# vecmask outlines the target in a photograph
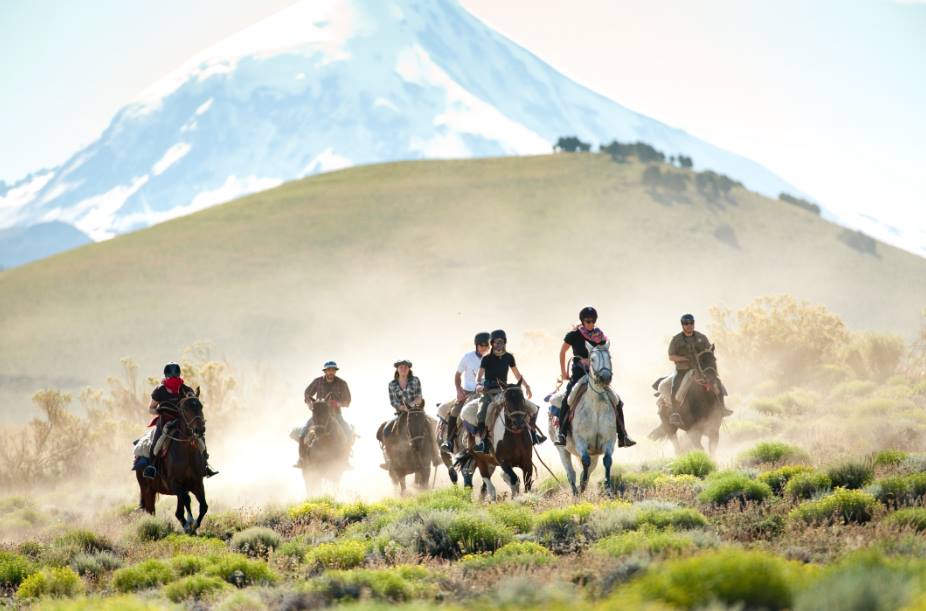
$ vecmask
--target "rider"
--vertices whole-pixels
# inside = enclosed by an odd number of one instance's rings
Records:
[[[316,401],[327,401],[333,415],[337,420],[343,431],[346,439],[350,440],[353,436],[353,431],[343,418],[341,409],[349,407],[351,400],[351,395],[347,382],[335,374],[339,369],[335,361],[329,360],[323,364],[323,375],[314,379],[304,391],[304,402],[310,406]],[[300,433],[300,443],[308,432],[313,423],[314,418],[310,417]],[[301,457],[295,466],[301,468],[303,462]]]
[[[162,406],[177,409],[182,398],[195,395],[194,389],[185,385],[181,376],[181,366],[175,362],[171,362],[164,366],[164,380],[151,392],[151,401],[148,407],[150,413],[157,415],[155,432],[152,438],[149,452],[153,452],[164,429],[165,419],[157,410]],[[204,436],[197,438],[206,465],[205,476],[210,477],[217,474],[208,464],[208,456]],[[145,466],[142,474],[144,478],[152,479],[157,476],[157,469],[153,461],[154,456],[148,455],[149,464]]]
[[[394,362],[395,371],[393,380],[389,382],[388,389],[390,403],[398,417],[404,412],[423,409],[424,403],[420,380],[412,372],[412,362],[407,358]],[[381,464],[381,468],[389,470],[388,457],[385,463]],[[384,435],[392,432],[388,426],[384,431]]]
[[[488,452],[486,422],[488,408],[494,397],[504,390],[508,377],[509,370],[515,375],[519,384],[523,384],[527,399],[530,399],[532,395],[530,387],[517,367],[514,355],[506,351],[507,337],[504,330],[499,329],[492,332],[490,338],[492,346],[492,350],[482,358],[477,376],[477,392],[482,392],[481,402],[477,415],[477,425],[482,438],[479,443],[474,446],[473,451],[479,453]],[[537,437],[535,431],[536,413],[529,402],[525,404],[531,412],[530,416],[532,425],[531,432],[533,442],[538,443],[543,440]]]
[[[671,392],[673,415],[677,414],[678,406],[676,398],[676,394],[683,379],[692,367],[697,366],[696,358],[698,354],[711,349],[711,344],[706,335],[695,330],[695,320],[693,314],[687,313],[680,318],[682,331],[673,337],[670,343],[668,351],[670,361],[674,362],[676,366],[676,373],[674,377]],[[729,415],[734,412],[724,407],[724,414]]]
[[[459,363],[454,378],[454,382],[456,389],[456,401],[448,416],[446,431],[446,437],[441,447],[446,453],[453,453],[458,421],[462,407],[474,397],[476,389],[476,379],[484,356],[490,351],[490,335],[487,331],[475,334],[474,341],[475,349],[464,354]]]
[[[569,409],[568,398],[575,384],[588,374],[589,354],[586,342],[594,346],[604,345],[608,340],[603,331],[596,326],[598,315],[597,310],[591,306],[583,307],[579,314],[580,325],[565,335],[559,358],[561,373],[560,381],[569,378],[561,404],[559,419],[560,425],[555,444],[561,446],[566,445],[566,438],[568,431],[567,415]],[[619,402],[617,409],[617,430],[619,447],[630,447],[637,443],[628,436],[624,424],[623,409]],[[566,353],[570,348],[573,354],[570,371],[571,375],[567,374],[566,361]]]

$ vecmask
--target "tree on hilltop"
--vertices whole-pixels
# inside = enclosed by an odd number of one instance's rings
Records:
[[[588,152],[591,148],[591,144],[581,141],[578,137],[572,136],[567,137],[560,137],[557,141],[553,148],[554,152],[565,152],[569,153],[580,152]]]

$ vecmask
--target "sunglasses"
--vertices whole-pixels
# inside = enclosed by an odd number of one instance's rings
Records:
[[[484,347],[486,347],[490,345],[488,342],[481,342],[477,344],[477,346]]]
[[[694,324],[694,322],[685,322],[681,324],[684,326],[693,326]]]
[[[596,320],[592,319],[584,319],[582,322],[585,324],[592,324],[596,323]]]

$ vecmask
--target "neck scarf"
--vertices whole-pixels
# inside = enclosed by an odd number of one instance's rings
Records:
[[[580,325],[578,329],[583,338],[590,343],[594,345],[599,345],[604,343],[607,341],[607,337],[602,330],[596,327],[589,332],[584,325]]]
[[[166,378],[161,382],[167,390],[172,394],[179,394],[180,389],[183,384],[183,379],[179,377],[174,377],[170,378]]]

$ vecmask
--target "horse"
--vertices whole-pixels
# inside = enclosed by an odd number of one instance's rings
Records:
[[[683,452],[676,433],[680,429],[686,432],[693,447],[703,450],[702,437],[706,436],[708,440],[709,454],[713,457],[719,442],[719,432],[723,416],[723,387],[719,380],[716,359],[713,346],[695,355],[696,368],[692,374],[694,376],[683,402],[677,409],[680,418],[674,421],[666,409],[660,409],[661,424],[648,435],[653,440],[670,439],[678,456]],[[656,380],[653,387],[662,391],[656,395],[668,394],[671,401],[671,375]]]
[[[578,404],[571,407],[572,416],[571,425],[566,438],[566,446],[556,446],[574,497],[586,490],[590,473],[597,465],[598,457],[602,456],[605,473],[605,485],[608,492],[612,492],[611,472],[612,456],[617,436],[616,417],[616,406],[609,387],[613,374],[609,350],[610,340],[596,347],[586,342],[589,353],[589,368],[587,388]],[[576,474],[571,455],[578,457],[583,465],[579,487],[576,486]]]
[[[205,432],[205,421],[202,404],[199,399],[200,391],[198,387],[194,394],[182,398],[176,408],[164,405],[157,409],[162,418],[172,418],[173,426],[164,425],[161,438],[169,442],[166,456],[152,456],[159,470],[156,478],[150,480],[143,477],[140,470],[135,473],[140,489],[140,508],[150,514],[155,514],[155,505],[158,494],[177,496],[177,507],[175,515],[187,534],[195,534],[208,510],[203,483],[206,464],[197,441]],[[199,508],[198,518],[193,519],[190,493],[196,497]]]
[[[312,414],[312,425],[299,443],[299,450],[302,461],[302,472],[307,494],[312,494],[312,485],[327,481],[336,489],[344,472],[348,470],[352,444],[353,440],[347,437],[340,422],[334,415],[332,409],[326,400],[313,401],[310,407]]]
[[[476,453],[472,451],[475,440],[473,436],[465,435],[460,445],[464,448],[459,463],[463,473],[464,487],[473,488],[472,477],[477,468],[482,478],[481,499],[488,497],[494,502],[497,497],[497,492],[491,478],[497,466],[503,470],[503,477],[510,487],[512,498],[521,492],[521,483],[513,468],[521,469],[526,491],[530,491],[533,483],[532,441],[530,428],[533,425],[525,408],[525,399],[519,384],[506,387],[492,403],[492,409],[499,410],[492,426],[492,447],[489,453]],[[473,408],[478,409],[478,404],[482,399],[473,399]]]
[[[400,411],[396,418],[381,424],[376,435],[384,455],[390,476],[394,484],[399,487],[401,494],[406,492],[406,477],[413,473],[415,485],[420,491],[428,487],[432,464],[435,468],[439,463],[439,452],[436,441],[436,426],[423,410],[406,408]]]

